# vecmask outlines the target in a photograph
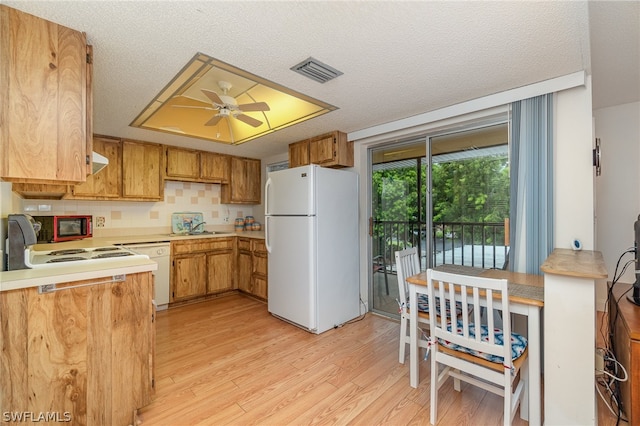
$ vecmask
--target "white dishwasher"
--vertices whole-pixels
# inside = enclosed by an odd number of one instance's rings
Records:
[[[170,273],[170,242],[154,242],[152,243],[143,243],[121,244],[125,247],[137,253],[146,255],[158,264],[158,269],[153,271],[155,292],[154,297],[157,308],[157,310],[162,310],[167,309],[169,301]]]

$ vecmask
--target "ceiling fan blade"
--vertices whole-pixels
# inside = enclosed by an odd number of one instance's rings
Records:
[[[201,106],[197,106],[179,105],[172,105],[172,107],[179,108],[199,109],[209,110],[213,111],[217,111],[217,109],[215,108]]]
[[[214,104],[223,105],[225,104],[219,96],[218,94],[210,90],[206,89],[201,89],[201,90]]]
[[[222,116],[218,115],[217,115],[213,117],[203,125],[207,126],[213,126],[217,124],[222,118]]]
[[[238,105],[238,109],[245,112],[267,111],[270,111],[270,108],[267,103],[263,102],[258,102],[254,103]]]
[[[254,127],[259,127],[262,123],[262,121],[253,118],[243,114],[238,114],[234,116],[239,120],[244,122]]]

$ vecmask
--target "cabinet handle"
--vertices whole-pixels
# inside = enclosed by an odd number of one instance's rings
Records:
[[[126,279],[126,274],[122,274],[120,275],[114,275],[111,280],[100,281],[96,282],[88,283],[57,288],[55,283],[51,284],[42,285],[38,287],[38,293],[41,294],[51,293],[57,291],[65,290],[96,285],[120,282],[124,282]]]

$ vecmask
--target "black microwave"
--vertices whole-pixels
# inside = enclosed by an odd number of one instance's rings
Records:
[[[34,216],[33,219],[41,224],[41,228],[37,236],[38,243],[49,243],[75,240],[92,237],[92,216],[88,215],[55,215],[53,216]]]

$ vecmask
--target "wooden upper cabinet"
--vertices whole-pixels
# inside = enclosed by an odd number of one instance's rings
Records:
[[[231,165],[230,182],[221,186],[221,202],[224,204],[261,204],[261,164],[260,160],[240,157],[231,157]]]
[[[208,152],[200,152],[200,166],[201,178],[207,181],[222,183],[229,183],[230,179],[231,157],[227,155]]]
[[[192,150],[180,148],[166,147],[166,161],[165,178],[169,180],[190,181],[210,183],[228,183],[230,178],[230,157],[226,155],[202,151]]]
[[[166,177],[196,179],[200,177],[199,151],[197,151],[170,147],[166,147]]]
[[[3,124],[0,128],[0,177],[12,182],[73,183],[84,182],[87,174],[87,156],[90,152],[91,141],[87,128],[90,119],[90,95],[87,83],[90,79],[87,75],[91,70],[85,34],[0,4],[0,50],[2,58],[2,71],[0,75],[0,120]]]
[[[164,198],[164,184],[161,167],[164,150],[162,145],[129,140],[122,140],[122,198],[132,198],[144,200],[158,200],[162,201]]]
[[[345,167],[353,167],[354,156],[353,151],[353,143],[347,141],[347,136],[344,132],[335,131],[333,132],[290,144],[289,147],[289,167],[291,168],[311,164],[317,164],[326,167],[338,168]]]
[[[98,153],[108,158],[109,164],[97,173],[92,175],[88,176],[86,182],[73,186],[72,190],[71,197],[76,198],[105,199],[119,198],[121,196],[122,174],[122,147],[120,139],[99,136],[95,136],[93,142],[93,150]]]
[[[353,144],[347,141],[347,135],[342,132],[336,131],[329,134],[323,135],[310,139],[309,144],[309,156],[311,164],[316,164],[327,167],[353,167]]]
[[[288,153],[289,163],[289,168],[293,168],[310,164],[309,153],[309,140],[303,140],[305,141],[296,142],[289,145]]]

